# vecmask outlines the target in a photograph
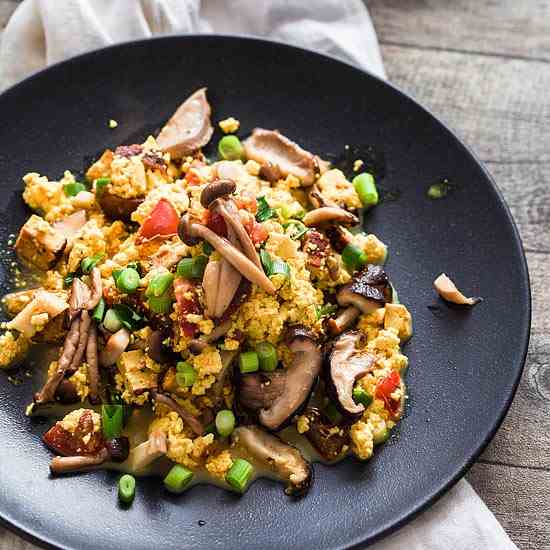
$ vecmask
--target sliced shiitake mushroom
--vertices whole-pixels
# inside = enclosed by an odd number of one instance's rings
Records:
[[[352,281],[340,289],[337,294],[337,300],[340,306],[354,306],[363,313],[370,313],[376,309],[383,307],[386,302],[390,302],[392,298],[392,290],[387,275],[381,266],[370,264],[354,275]]]
[[[131,215],[140,205],[143,202],[144,198],[126,198],[120,197],[104,189],[98,196],[97,200],[101,208],[108,218],[118,220],[127,221],[131,221]]]
[[[286,493],[293,496],[302,496],[307,492],[311,484],[313,471],[310,465],[296,448],[289,445],[276,436],[268,433],[256,426],[240,426],[234,430],[231,437],[233,445],[240,447],[248,454],[270,469],[282,480],[287,482]]]
[[[286,425],[299,411],[307,402],[318,376],[321,366],[321,354],[315,335],[300,325],[290,326],[285,335],[285,339],[289,348],[293,352],[292,364],[285,371],[285,391],[273,401],[269,407],[261,410],[258,416],[260,424],[272,431],[277,431]]]
[[[354,385],[357,379],[368,373],[373,367],[376,359],[362,347],[364,343],[364,334],[358,331],[350,331],[339,336],[334,342],[327,359],[326,372],[327,389],[338,409],[344,416],[354,418],[360,416],[365,410],[364,406],[355,402],[352,394]]]
[[[238,378],[237,385],[237,394],[239,402],[246,408],[255,411],[263,409],[268,409],[273,403],[277,399],[281,396],[285,389],[286,383],[286,371],[282,370],[277,370],[270,373],[265,373],[261,372],[242,375]]]
[[[345,454],[349,446],[349,437],[348,428],[337,426],[324,416],[320,410],[314,407],[308,407],[303,414],[308,420],[309,424],[309,429],[304,434],[309,441],[313,446],[325,460],[333,461]]]

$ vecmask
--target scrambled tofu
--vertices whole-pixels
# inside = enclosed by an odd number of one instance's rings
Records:
[[[232,117],[228,118],[223,120],[219,122],[219,126],[224,133],[233,133],[237,132],[240,126],[240,121]]]
[[[398,304],[386,304],[385,309],[384,324],[384,328],[388,329],[391,328],[397,331],[398,336],[403,343],[411,338],[413,331],[411,314],[404,305]]]
[[[15,245],[15,249],[19,257],[31,264],[39,269],[46,270],[52,267],[60,257],[65,247],[66,243],[65,237],[56,231],[48,222],[36,215],[32,215],[23,226],[20,231]]]
[[[151,369],[147,361],[143,351],[138,349],[122,353],[117,363],[121,384],[123,392],[122,396],[127,402],[140,404],[140,401],[145,401],[144,396],[145,392],[158,388],[158,373]]]
[[[342,171],[336,169],[332,169],[325,172],[317,181],[317,185],[323,198],[329,203],[350,209],[358,209],[362,207],[361,202],[352,182],[348,181]]]
[[[30,346],[30,343],[28,339],[21,335],[14,337],[13,333],[8,331],[0,335],[0,368],[3,369],[9,368],[15,366],[23,360]]]

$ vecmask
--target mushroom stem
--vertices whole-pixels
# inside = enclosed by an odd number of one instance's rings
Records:
[[[130,339],[130,332],[125,328],[121,328],[120,330],[110,336],[106,344],[99,357],[99,362],[102,367],[108,367],[116,363],[121,354],[125,351],[128,346]]]
[[[188,347],[191,352],[197,354],[204,350],[208,343],[213,342],[217,340],[223,336],[228,332],[232,325],[232,321],[228,319],[213,329],[211,333],[201,338],[194,339],[190,341]]]
[[[91,296],[86,305],[86,309],[91,310],[95,308],[98,304],[102,296],[102,283],[100,271],[97,267],[94,267],[91,272],[90,276],[91,280]]]
[[[90,327],[86,349],[86,360],[88,367],[89,393],[89,399],[92,404],[96,404],[99,403],[99,374],[97,348],[97,330],[95,324],[92,323]]]
[[[168,407],[179,415],[185,423],[187,423],[192,430],[198,435],[202,435],[204,432],[204,427],[200,421],[182,407],[172,398],[166,395],[153,390],[152,392],[152,396],[156,403],[162,404]]]
[[[74,373],[78,369],[84,355],[86,349],[91,323],[91,319],[87,310],[83,310],[80,315],[79,332],[79,339],[78,344],[70,364],[66,370],[66,372]]]
[[[219,213],[223,218],[226,223],[227,227],[233,230],[242,248],[243,253],[260,269],[262,269],[262,267],[259,256],[253,243],[242,223],[237,209],[232,201],[226,201],[225,205],[222,201],[217,201],[216,208]],[[234,245],[236,244],[230,239]]]
[[[275,294],[276,290],[273,284],[267,276],[249,259],[229,243],[229,241],[221,237],[207,227],[197,223],[190,223],[189,228],[191,235],[206,240],[245,277],[252,282],[256,284],[269,294]]]
[[[307,226],[314,226],[329,222],[338,222],[338,223],[354,225],[359,223],[359,219],[353,214],[343,209],[336,206],[324,206],[312,210],[305,215],[302,221]]]
[[[202,285],[204,293],[206,309],[205,307],[205,313],[207,317],[214,317],[216,311],[217,299],[218,293],[221,287],[220,282],[221,262],[216,260],[212,260],[208,262],[203,275]]]
[[[65,339],[61,355],[58,362],[58,369],[50,376],[41,390],[35,394],[34,401],[39,404],[53,401],[57,388],[63,379],[66,371],[71,364],[79,342],[79,334],[80,320],[77,316],[72,322],[68,333]]]
[[[337,335],[341,333],[350,326],[352,325],[355,320],[359,315],[361,313],[359,309],[354,306],[349,306],[338,313],[337,317],[329,320],[328,325],[330,331],[332,335]]]
[[[50,469],[52,474],[60,474],[84,471],[91,469],[102,464],[108,460],[109,456],[107,449],[103,448],[97,455],[87,456],[57,456],[53,458],[50,464]]]
[[[460,291],[458,289],[454,283],[446,274],[442,273],[434,281],[434,288],[444,300],[460,305],[467,305],[472,306],[483,300],[481,298],[467,297]]]

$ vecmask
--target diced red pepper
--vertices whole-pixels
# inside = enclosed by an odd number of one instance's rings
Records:
[[[138,233],[137,243],[138,243],[158,237],[169,237],[177,234],[179,219],[178,213],[168,200],[161,198],[143,224]]]
[[[257,200],[253,197],[242,197],[242,196],[238,198],[234,198],[234,201],[238,209],[245,209],[254,214],[257,212]]]
[[[201,183],[201,179],[199,175],[193,170],[189,170],[191,171],[188,171],[184,178],[189,185],[200,185]]]
[[[207,211],[206,216],[205,224],[213,231],[217,234],[226,238],[227,234],[227,227],[225,222],[223,218],[219,213],[215,212]]]
[[[174,281],[174,292],[176,300],[176,310],[181,330],[184,335],[188,337],[194,337],[197,331],[197,325],[187,321],[185,317],[188,314],[196,314],[200,312],[198,300],[196,293],[196,287],[192,282],[186,279],[177,277]]]
[[[268,233],[262,224],[254,220],[252,224],[251,223],[251,228],[249,232],[250,237],[253,243],[256,244],[263,243],[268,237]]]
[[[388,411],[394,416],[399,411],[401,404],[401,400],[392,398],[391,395],[401,384],[401,379],[400,374],[396,371],[392,371],[388,376],[378,381],[375,391],[375,397],[383,400]]]

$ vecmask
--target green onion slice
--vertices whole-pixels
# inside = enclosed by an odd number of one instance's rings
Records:
[[[194,475],[192,471],[179,464],[175,464],[171,469],[164,479],[163,482],[166,489],[171,492],[177,494],[182,493],[191,481]]]
[[[253,473],[253,466],[247,461],[243,459],[237,458],[228,472],[225,478],[227,483],[240,492],[243,492],[247,485]]]
[[[118,404],[105,404],[101,406],[102,420],[102,428],[105,439],[111,439],[120,437],[123,429],[124,415],[123,406]]]
[[[257,204],[258,208],[256,214],[256,220],[259,222],[263,222],[267,220],[276,216],[276,210],[270,207],[265,196],[257,197]]]

